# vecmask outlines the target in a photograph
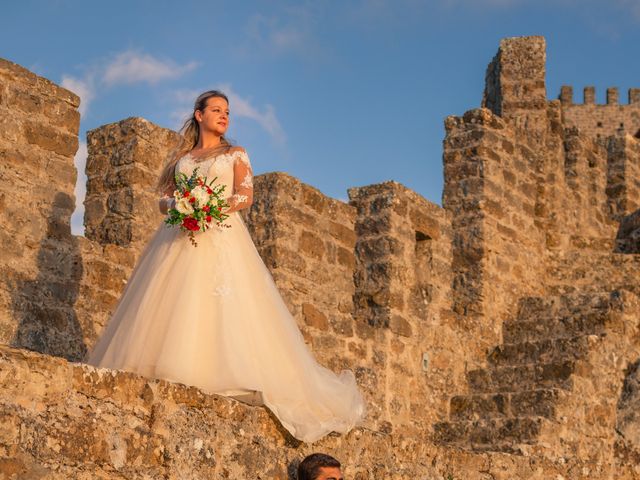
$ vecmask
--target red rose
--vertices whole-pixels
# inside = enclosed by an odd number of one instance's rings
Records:
[[[206,205],[202,207],[202,210],[206,212],[209,212],[210,211],[210,207],[207,205]]]
[[[190,193],[189,191],[185,191],[183,194],[183,197],[189,197]]]
[[[213,192],[213,191],[212,189],[207,187],[207,192],[210,196]]]
[[[193,202],[194,204],[196,200],[195,197],[191,197],[189,200],[189,202],[193,204]]]
[[[200,228],[197,220],[191,217],[188,217],[183,220],[182,226],[191,231],[198,231]]]
[[[208,223],[211,222],[212,218],[211,216],[206,216],[206,220]]]

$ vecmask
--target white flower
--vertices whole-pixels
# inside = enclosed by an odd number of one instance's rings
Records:
[[[203,206],[207,203],[209,199],[209,195],[204,187],[200,186],[196,186],[191,192],[191,194],[196,200],[199,206]]]
[[[175,207],[178,211],[179,212],[183,214],[188,215],[194,212],[194,210],[188,198],[183,197],[178,200]]]

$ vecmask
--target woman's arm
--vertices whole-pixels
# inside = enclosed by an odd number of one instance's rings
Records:
[[[173,191],[168,190],[164,192],[164,194],[159,200],[159,209],[162,214],[166,215],[169,209],[175,207],[175,200],[173,197]]]
[[[251,206],[253,202],[253,173],[249,158],[245,150],[238,146],[234,153],[234,171],[233,194],[225,200],[230,206],[222,210],[222,212],[228,214]]]

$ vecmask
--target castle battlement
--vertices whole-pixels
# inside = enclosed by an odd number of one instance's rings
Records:
[[[606,91],[606,104],[596,104],[595,100],[596,90],[594,86],[586,86],[583,90],[583,104],[577,104],[573,102],[573,87],[568,85],[562,85],[559,97],[563,107],[570,106],[590,105],[609,106],[619,106],[619,89],[616,87],[609,87]],[[628,94],[627,105],[640,107],[640,88],[628,88]]]
[[[567,127],[576,127],[583,133],[593,138],[603,140],[607,137],[617,135],[629,135],[640,139],[640,88],[628,88],[628,104],[621,104],[618,87],[611,87],[606,89],[606,104],[597,104],[595,98],[596,92],[595,87],[591,86],[584,87],[583,94],[583,104],[573,102],[573,87],[565,85],[561,87],[559,98],[563,114],[563,121]]]

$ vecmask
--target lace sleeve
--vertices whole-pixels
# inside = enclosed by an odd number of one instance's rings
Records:
[[[159,209],[161,213],[166,215],[169,208],[174,208],[175,204],[175,200],[173,197],[173,190],[166,190],[159,200]]]
[[[233,194],[225,200],[231,206],[224,210],[223,213],[231,213],[246,208],[250,207],[253,201],[253,174],[251,165],[247,153],[242,149],[235,151],[234,160],[234,171]]]

